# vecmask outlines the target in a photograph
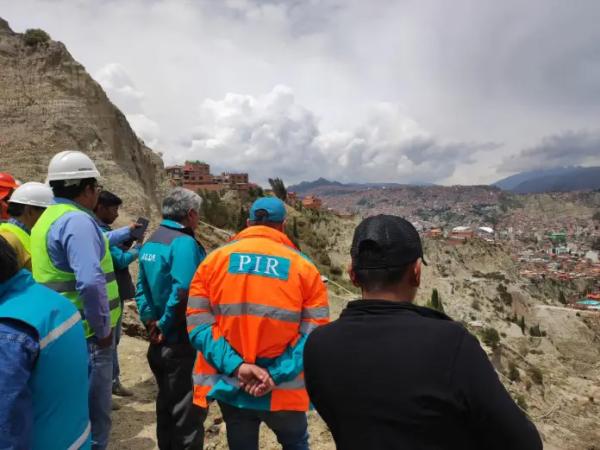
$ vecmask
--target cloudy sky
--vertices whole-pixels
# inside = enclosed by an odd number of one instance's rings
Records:
[[[135,131],[170,164],[192,158],[208,161],[216,170],[247,171],[259,182],[277,175],[289,183],[322,176],[343,181],[433,182],[443,184],[474,184],[491,182],[518,171],[561,166],[600,164],[600,2],[593,0],[195,0],[186,1],[164,0],[0,0],[0,13],[17,32],[39,26],[64,43],[127,116]]]

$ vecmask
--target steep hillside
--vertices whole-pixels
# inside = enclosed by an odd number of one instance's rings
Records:
[[[98,83],[92,79],[81,64],[74,60],[62,43],[53,41],[27,44],[23,34],[14,33],[4,20],[0,18],[0,169],[11,172],[19,179],[43,181],[49,159],[57,152],[68,149],[77,149],[85,152],[94,159],[104,178],[101,183],[127,200],[125,207],[131,215],[150,214],[158,202],[163,166],[162,159],[138,139],[124,116],[110,101]]]

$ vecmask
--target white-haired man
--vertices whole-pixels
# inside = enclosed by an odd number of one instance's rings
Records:
[[[150,367],[157,381],[158,389],[156,404],[158,445],[160,449],[192,449],[203,448],[203,423],[207,411],[192,404],[192,371],[195,358],[195,351],[190,344],[187,333],[185,315],[189,286],[197,267],[206,255],[204,248],[195,240],[194,231],[197,226],[202,199],[192,191],[176,187],[163,199],[162,210],[163,220],[158,228],[144,244],[139,253],[139,274],[136,295],[136,300],[140,316],[150,335],[150,343],[147,356]]]

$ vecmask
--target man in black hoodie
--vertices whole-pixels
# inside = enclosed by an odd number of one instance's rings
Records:
[[[337,321],[314,330],[306,344],[304,356],[306,386],[312,402],[331,430],[338,449],[378,449],[535,450],[542,449],[542,442],[536,429],[507,393],[477,340],[460,325],[442,313],[413,304],[421,279],[421,266],[424,262],[420,238],[414,227],[401,217],[380,215],[364,220],[355,231],[351,252],[352,259],[351,278],[362,291],[362,299],[350,302]]]

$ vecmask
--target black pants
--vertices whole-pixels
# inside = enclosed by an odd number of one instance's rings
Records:
[[[194,450],[203,448],[204,432],[203,424],[208,411],[193,404],[192,379],[192,373],[196,352],[188,342],[179,344],[166,344],[156,345],[150,344],[147,355],[150,367],[156,379],[158,386],[158,393],[156,403],[158,447],[162,450]]]

